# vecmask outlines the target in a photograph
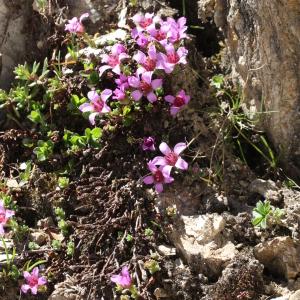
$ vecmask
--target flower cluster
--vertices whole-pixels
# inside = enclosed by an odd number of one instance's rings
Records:
[[[104,49],[106,53],[101,55],[100,60],[101,64],[98,69],[99,70],[100,80],[107,79],[113,79],[115,87],[113,90],[105,89],[101,94],[93,90],[88,93],[88,102],[78,107],[81,111],[90,113],[89,119],[91,124],[95,126],[95,117],[107,113],[111,112],[110,105],[114,100],[126,104],[130,101],[136,102],[145,99],[152,103],[159,101],[158,92],[163,86],[163,77],[173,72],[177,65],[185,65],[188,51],[183,45],[187,30],[186,19],[183,17],[176,21],[172,18],[168,18],[164,20],[153,14],[146,13],[145,15],[141,14],[137,14],[130,19],[134,23],[134,27],[131,31],[131,37],[137,45],[137,50],[133,53],[129,51],[125,43],[119,42]],[[174,117],[182,108],[188,104],[190,98],[183,89],[175,95],[168,95],[163,98],[170,106],[170,113]],[[69,21],[66,30],[73,32],[80,32],[82,26],[81,22],[83,15],[79,21],[75,18]],[[75,23],[73,27],[69,24]]]
[[[165,156],[157,156],[148,162],[148,168],[151,173],[151,175],[144,177],[143,182],[148,185],[153,184],[157,193],[161,193],[163,190],[163,185],[171,183],[175,180],[171,175],[171,171],[173,167],[182,170],[188,170],[188,163],[179,155],[186,149],[187,145],[184,143],[179,143],[175,145],[174,149],[172,149],[164,142],[162,142],[159,147],[160,151]],[[144,139],[143,149],[146,147],[145,143],[149,141],[148,137],[146,141]],[[154,148],[155,146],[151,146]]]
[[[113,102],[127,105],[141,101],[145,101],[154,104],[158,101],[164,100],[170,108],[170,114],[174,117],[189,103],[190,97],[184,90],[180,90],[174,95],[162,95],[164,79],[175,70],[178,66],[187,64],[187,58],[188,51],[184,46],[184,41],[187,37],[186,19],[182,17],[177,20],[169,17],[164,19],[149,13],[144,14],[138,13],[131,18],[130,30],[131,42],[121,41],[104,48],[104,53],[99,58],[100,64],[97,68],[103,88],[102,92],[95,89],[90,90],[87,94],[88,101],[79,106],[80,112],[89,114],[89,120],[92,125],[96,125],[96,118],[112,112]],[[155,157],[147,163],[151,175],[147,176],[143,180],[145,184],[154,184],[155,190],[161,194],[164,184],[172,183],[174,179],[171,175],[173,167],[185,171],[188,167],[188,163],[179,156],[188,146],[184,143],[179,143],[172,149],[164,142],[158,147],[163,155]],[[66,26],[66,30],[80,35],[84,30],[81,20],[89,15],[83,14],[80,19],[74,18]],[[142,148],[145,151],[156,151],[154,137],[144,137]],[[128,270],[123,268],[121,274],[111,278],[116,282],[129,281]],[[132,39],[135,45],[128,47],[128,45],[132,45]]]
[[[4,206],[4,203],[1,199],[0,201],[0,235],[4,235],[5,231],[4,232],[4,227],[12,216],[14,216],[15,212],[11,210],[6,209]]]

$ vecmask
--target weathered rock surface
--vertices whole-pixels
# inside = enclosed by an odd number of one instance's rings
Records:
[[[299,275],[300,271],[300,245],[295,242],[291,237],[286,236],[284,237],[276,237],[272,240],[261,243],[255,246],[254,251],[255,256],[272,274],[285,277],[287,280],[294,279]]]
[[[28,49],[25,51],[30,33],[23,28],[29,28],[27,24],[32,16],[32,4],[33,0],[25,0],[15,1],[0,0],[0,52],[2,55],[2,64],[0,60],[0,88],[6,88],[10,85],[10,81],[14,78],[12,71],[15,65],[25,61],[28,54]]]
[[[297,291],[290,296],[289,300],[300,300],[300,290]]]
[[[213,277],[218,276],[225,267],[235,256],[238,252],[233,243],[226,238],[223,234],[223,230],[225,229],[225,221],[223,217],[217,214],[209,214],[205,215],[181,216],[172,229],[169,235],[172,241],[181,254],[189,264],[192,267],[203,273]]]
[[[266,112],[264,120],[265,128],[277,149],[281,154],[281,158],[285,165],[287,171],[293,176],[300,178],[300,141],[299,137],[300,127],[299,109],[300,105],[300,17],[300,2],[296,0],[289,0],[285,1],[275,0],[262,1],[258,0],[198,0],[199,16],[204,20],[212,16],[216,24],[224,33],[226,46],[229,50],[232,62],[233,74],[237,76],[244,89],[246,100],[255,102],[258,112],[263,107]]]
[[[263,290],[263,266],[256,260],[251,256],[245,254],[242,256],[238,256],[228,265],[215,285],[210,288],[207,292],[207,296],[201,298],[202,300],[245,299],[259,299],[259,295]]]

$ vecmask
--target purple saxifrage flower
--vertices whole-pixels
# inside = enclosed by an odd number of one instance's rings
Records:
[[[161,24],[160,28],[156,28],[155,24],[153,24],[150,26],[149,26],[147,30],[150,35],[150,40],[156,42],[160,43],[161,45],[166,46],[168,42],[168,36],[170,29],[170,24],[169,24],[166,22],[165,22]]]
[[[185,47],[181,47],[177,50],[176,51],[173,44],[169,44],[165,46],[166,54],[160,53],[161,58],[163,62],[164,69],[167,74],[171,73],[174,69],[177,64],[185,64],[187,63],[186,58],[188,51]]]
[[[68,20],[68,24],[65,25],[65,31],[69,31],[71,33],[80,34],[84,33],[85,30],[83,25],[82,23],[83,19],[88,18],[90,14],[86,13],[82,15],[81,15],[79,19],[76,17],[75,17],[70,20]]]
[[[120,75],[121,71],[121,66],[120,66],[123,60],[129,58],[129,56],[126,49],[122,44],[118,43],[114,45],[113,45],[111,49],[111,53],[109,55],[107,54],[102,55],[102,63],[105,63],[105,65],[101,66],[99,69],[100,76],[107,70],[111,69],[116,74]]]
[[[170,30],[168,34],[169,41],[173,43],[175,43],[187,37],[186,31],[188,27],[186,25],[186,18],[184,17],[179,18],[177,21],[172,18],[169,17],[168,16],[167,21],[171,26],[170,25]]]
[[[148,100],[148,101],[152,103],[156,101],[157,100],[157,96],[155,95],[154,91],[162,86],[162,79],[158,79],[152,80],[152,78],[153,72],[146,72],[139,76],[131,76],[128,78],[128,82],[130,86],[136,89],[132,92],[132,96],[135,101],[139,101],[144,95]]]
[[[92,125],[96,124],[95,123],[95,117],[98,115],[110,112],[111,111],[110,107],[105,103],[112,94],[112,90],[106,89],[100,95],[95,91],[90,91],[88,94],[88,99],[91,101],[80,105],[79,109],[84,113],[87,112],[92,112],[89,116],[89,120]]]
[[[143,33],[141,32],[135,35],[135,37],[136,41],[138,46],[142,48],[147,48],[150,42],[150,38]],[[133,36],[134,36],[133,32],[132,35]]]
[[[144,137],[142,147],[143,151],[155,151],[155,139],[153,137],[149,136],[150,137]]]
[[[187,146],[186,143],[177,143],[172,151],[169,146],[164,142],[162,142],[159,147],[160,151],[165,155],[164,157],[160,156],[155,157],[152,161],[155,165],[175,167],[182,170],[187,170],[188,168],[188,163],[180,157],[180,154],[185,150]]]
[[[26,283],[21,286],[21,289],[23,293],[27,293],[30,289],[33,295],[36,295],[38,291],[39,287],[43,286],[47,283],[47,279],[44,277],[39,275],[39,269],[40,268],[36,267],[31,271],[33,272],[30,273],[26,271],[23,274],[24,277],[26,281]]]
[[[4,232],[4,227],[9,219],[15,214],[15,212],[11,210],[5,209],[4,204],[4,203],[1,199],[0,201],[0,235],[2,235],[6,232]]]
[[[111,281],[115,283],[121,287],[121,288],[126,289],[130,288],[132,285],[132,279],[131,277],[127,266],[124,266],[122,269],[120,274],[118,275],[114,275],[111,277]]]
[[[148,169],[151,171],[152,175],[146,176],[143,180],[144,183],[148,185],[153,184],[154,184],[156,192],[160,194],[163,190],[163,184],[173,183],[174,179],[174,178],[170,176],[171,170],[172,167],[167,165],[165,166],[160,166],[158,169],[155,165],[153,161],[149,161],[151,162],[148,162]]]
[[[137,61],[140,66],[137,70],[137,75],[144,73],[144,72],[153,71],[156,69],[163,69],[161,59],[156,50],[155,45],[150,45],[148,51],[148,56],[146,56],[143,52],[138,50],[137,54],[134,55],[133,58],[136,62]]]
[[[140,13],[137,13],[131,18],[135,24],[137,29],[139,32],[147,29],[150,25],[160,22],[161,20],[158,16],[154,16],[154,14],[152,13],[147,13],[144,15]]]
[[[117,88],[115,89],[113,93],[114,93],[113,99],[121,101],[125,100],[126,96],[126,91],[129,87],[127,75],[126,77],[124,74],[120,74],[119,78],[115,80],[116,85],[117,83]]]
[[[175,97],[171,95],[169,95],[165,96],[165,100],[171,104],[170,112],[172,116],[174,116],[186,105],[187,105],[190,100],[190,96],[186,95],[184,90],[182,90],[178,92],[178,93]]]

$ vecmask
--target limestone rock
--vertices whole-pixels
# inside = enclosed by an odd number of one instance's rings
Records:
[[[259,295],[262,291],[264,286],[263,281],[263,266],[250,254],[245,253],[242,255],[238,255],[223,271],[221,276],[218,280],[216,284],[212,286],[206,297],[200,299],[207,300],[236,299],[259,299]]]
[[[24,28],[30,28],[24,24],[29,23],[29,18],[32,9],[31,5],[33,0],[8,1],[4,0],[0,0],[0,52],[2,55],[2,68],[0,68],[0,88],[7,88],[14,76],[12,70],[17,63],[23,63],[29,50],[25,51],[26,44],[30,34],[30,31],[25,32]]]
[[[170,234],[170,237],[176,247],[191,266],[197,268],[198,271],[211,276],[217,276],[234,257],[238,252],[232,242],[228,241],[226,237],[222,234],[226,223],[224,218],[217,214],[205,214],[207,215],[189,216],[181,216],[179,221]]]
[[[164,256],[175,256],[176,254],[176,248],[164,245],[159,245],[158,248],[158,253]]]
[[[298,290],[290,296],[289,300],[300,300],[300,290]]]
[[[257,178],[258,179],[253,180],[250,185],[250,191],[253,192],[257,193],[261,195],[267,199],[275,202],[279,202],[281,199],[282,198],[278,190],[279,190],[276,186],[275,182],[274,182],[271,180],[265,180]]]
[[[254,254],[257,259],[271,272],[275,275],[284,276],[287,280],[291,279],[295,279],[298,275],[300,271],[300,245],[295,242],[291,237],[285,236],[287,237],[277,237],[269,241],[264,242],[257,245],[254,249]]]
[[[257,111],[261,111],[261,106],[268,113],[264,115],[263,126],[280,154],[281,159],[285,165],[286,171],[293,176],[300,178],[300,141],[299,137],[300,131],[299,107],[300,87],[299,83],[300,75],[300,29],[300,2],[296,0],[268,0],[264,1],[258,0],[198,0],[199,11],[197,15],[204,20],[213,17],[216,25],[223,31],[232,66],[232,74],[243,87],[245,98],[248,104],[255,103]]]
[[[40,246],[44,245],[47,241],[49,237],[48,236],[47,234],[42,231],[35,231],[30,234],[30,240],[34,242]]]

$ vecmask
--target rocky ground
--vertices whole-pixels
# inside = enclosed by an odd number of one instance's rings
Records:
[[[46,260],[39,265],[48,278],[48,290],[38,295],[36,299],[66,300],[89,299],[119,299],[110,278],[120,270],[120,266],[128,265],[142,299],[214,300],[257,299],[299,299],[300,247],[299,237],[300,207],[300,187],[285,174],[276,160],[276,153],[261,131],[255,130],[253,119],[248,116],[249,108],[243,107],[241,92],[231,82],[226,50],[223,45],[221,33],[210,22],[202,23],[187,4],[186,9],[191,38],[187,42],[189,62],[186,67],[168,78],[167,89],[171,91],[179,87],[188,91],[192,99],[189,105],[177,119],[167,116],[163,108],[155,106],[152,115],[143,107],[127,125],[116,119],[114,127],[103,131],[101,147],[80,149],[68,155],[63,147],[63,130],[82,133],[89,123],[78,114],[69,114],[67,110],[72,93],[85,94],[88,90],[89,83],[81,78],[82,64],[71,65],[75,76],[63,76],[64,88],[54,91],[56,109],[52,104],[43,108],[47,117],[55,126],[51,139],[55,145],[54,155],[44,162],[38,161],[31,148],[25,146],[28,141],[35,143],[40,139],[43,129],[41,123],[33,124],[27,119],[25,108],[18,116],[15,105],[0,92],[0,122],[0,145],[1,197],[10,196],[12,207],[16,207],[17,226],[6,235],[6,243],[0,242],[1,282],[0,299],[31,299],[31,296],[19,296],[20,277],[6,276],[4,270],[10,269],[4,247],[15,248],[17,254],[11,263],[22,269],[25,263]],[[159,195],[141,182],[146,170],[145,165],[150,156],[144,154],[140,147],[141,138],[150,134],[159,139],[162,133],[171,145],[183,140],[190,144],[184,155],[189,164],[189,172],[176,174],[176,182]],[[283,212],[278,218],[270,212],[265,226],[253,226],[253,209],[264,199]],[[56,42],[64,57],[66,46],[62,25],[55,28],[50,40]],[[185,9],[174,0],[173,7],[163,5],[159,7],[166,16],[175,13],[180,16]],[[20,170],[20,163],[32,161],[25,181],[26,170]],[[57,207],[63,209],[65,225],[61,226]],[[59,178],[68,177],[68,184],[60,184]],[[126,13],[133,14],[139,8],[133,7]],[[43,98],[39,90],[34,99]],[[53,246],[53,241],[59,241],[60,247]],[[55,65],[55,59],[48,64]],[[219,79],[213,76],[223,74]]]

